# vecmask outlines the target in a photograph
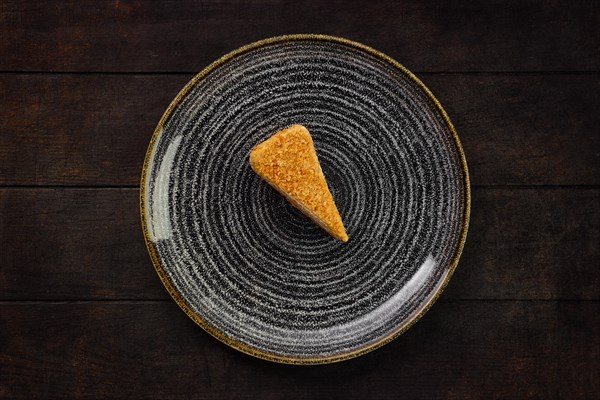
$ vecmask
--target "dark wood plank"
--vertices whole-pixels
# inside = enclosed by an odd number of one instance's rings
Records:
[[[4,122],[0,128],[0,185],[137,185],[146,148],[156,124],[172,99],[192,75],[154,76],[0,74],[0,119]],[[493,74],[471,75],[426,75],[421,77],[438,97],[449,113],[463,142],[474,184],[600,184],[600,115],[597,111],[600,107],[600,75],[501,75]]]
[[[0,119],[4,121],[0,130],[0,184],[33,185],[55,184],[60,185],[138,185],[145,152],[154,129],[164,111],[191,76],[164,77],[158,76],[106,76],[12,75],[0,75]]]
[[[0,299],[74,299],[168,299],[167,294],[155,274],[143,242],[138,210],[138,189],[0,189],[0,261]],[[462,258],[445,294],[445,299],[575,299],[600,300],[600,248],[600,189],[551,188],[547,189],[494,189],[474,188],[470,231]]]
[[[273,364],[246,356],[221,344],[197,327],[171,302],[142,303],[0,304],[0,398],[13,399],[60,398],[122,398],[285,399],[378,399],[421,398],[427,399],[532,398],[556,399],[569,398],[593,398],[600,390],[600,302],[442,302],[437,304],[409,331],[381,349],[355,360],[326,366],[302,367]]]
[[[417,71],[531,71],[600,70],[600,58],[598,53],[600,8],[596,1],[555,2],[525,1],[498,1],[481,3],[462,0],[443,2],[432,0],[418,2],[379,0],[366,2],[358,0],[309,1],[262,0],[249,2],[243,0],[156,2],[133,2],[129,1],[99,2],[91,0],[74,2],[4,0],[0,7],[0,70],[33,71],[197,71],[225,53],[256,40],[289,33],[322,33],[346,37],[378,48]]]
[[[465,248],[457,269],[444,295],[448,298],[495,299],[600,299],[600,202],[600,190],[563,188],[497,189],[473,188],[471,221]]]
[[[460,136],[466,155],[473,184],[494,184],[498,185],[511,184],[600,185],[600,120],[600,97],[595,94],[600,90],[600,75],[522,75],[518,76],[497,74],[491,75],[484,74],[475,76],[460,75],[446,76],[422,76],[423,80],[434,93],[449,114]]]
[[[139,215],[139,191],[135,189],[90,190],[86,189],[56,189],[28,190],[0,190],[0,240],[4,241],[0,249],[0,292],[3,299],[113,299],[126,298],[165,299],[169,296],[155,273],[144,244]]]

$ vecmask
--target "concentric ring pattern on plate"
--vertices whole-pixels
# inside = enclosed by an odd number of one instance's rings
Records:
[[[396,336],[429,307],[455,268],[464,241],[469,210],[468,175],[458,139],[442,108],[415,77],[381,54],[360,45],[334,38],[315,36],[296,36],[261,42],[225,57],[195,78],[175,100],[159,124],[146,158],[142,183],[142,218],[148,247],[161,278],[183,309],[212,335],[245,352],[275,361],[312,363],[336,361],[370,350]],[[291,124],[303,124],[311,132],[322,167],[350,238],[346,244],[334,239],[298,211],[252,171],[247,158],[252,147]]]

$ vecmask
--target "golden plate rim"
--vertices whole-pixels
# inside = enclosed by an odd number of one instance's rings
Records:
[[[284,364],[307,365],[328,364],[348,360],[368,353],[392,341],[405,332],[425,314],[437,300],[447,285],[456,268],[465,243],[469,223],[471,203],[470,182],[465,154],[457,133],[448,115],[431,91],[411,72],[397,61],[381,52],[363,44],[339,37],[319,34],[293,34],[273,37],[253,42],[223,56],[205,68],[191,79],[177,95],[162,116],[154,131],[143,162],[140,186],[140,214],[145,243],[155,269],[161,281],[171,296],[182,310],[198,325],[209,334],[230,347],[247,354],[265,360]],[[415,316],[397,329],[376,342],[351,351],[330,356],[303,358],[283,356],[263,351],[241,343],[223,333],[194,312],[173,285],[160,261],[157,251],[149,236],[146,213],[146,181],[148,177],[149,166],[153,153],[154,146],[160,136],[163,128],[175,109],[190,90],[215,69],[232,59],[259,48],[270,45],[300,41],[308,41],[327,42],[351,47],[365,52],[387,63],[397,69],[413,81],[427,96],[433,106],[439,113],[451,134],[459,156],[464,182],[464,198],[465,210],[462,221],[460,237],[450,264],[450,269],[442,284],[429,300],[423,304]]]

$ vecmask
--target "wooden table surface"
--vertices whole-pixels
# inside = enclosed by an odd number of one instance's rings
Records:
[[[1,0],[0,15],[0,399],[60,398],[349,399],[600,398],[600,3],[595,1],[311,1],[245,0],[156,2],[106,1],[56,2]],[[272,364],[229,349],[199,328],[171,300],[154,271],[143,240],[138,211],[141,165],[152,131],[172,98],[193,75],[222,55],[254,40],[289,33],[324,33],[362,42],[390,55],[416,73],[441,101],[457,128],[467,156],[472,180],[471,224],[463,255],[447,290],[421,321],[393,342],[365,356],[333,365],[305,367]]]

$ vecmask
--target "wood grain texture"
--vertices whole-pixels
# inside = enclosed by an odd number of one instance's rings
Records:
[[[0,241],[6,241],[0,248],[0,258],[2,265],[0,272],[0,297],[7,299],[145,299],[165,299],[169,296],[155,273],[144,243],[139,214],[139,189],[41,189],[37,190],[19,189],[13,190],[1,189],[0,194]]]
[[[443,2],[431,0],[417,2],[380,0],[366,2],[358,0],[303,1],[263,0],[250,2],[241,0],[221,1],[142,2],[134,1],[99,2],[91,0],[80,2],[60,2],[4,0],[0,9],[0,70],[37,71],[141,71],[194,72],[225,53],[259,39],[290,33],[320,33],[340,36],[359,41],[388,53],[416,71],[600,71],[600,57],[598,53],[600,6],[596,1],[557,2],[521,1],[498,1],[481,3],[462,0]]]
[[[490,299],[600,299],[600,272],[598,268],[600,254],[600,190],[588,188],[584,189],[560,188],[499,189],[473,188],[472,209],[469,232],[461,260],[445,294],[446,298]]]
[[[162,114],[176,94],[190,77],[168,77],[172,83],[165,85],[162,76],[107,76],[11,75],[0,76],[0,93],[11,94],[0,97],[0,119],[4,121],[0,131],[0,183],[5,184],[34,185],[138,185],[145,152],[152,134]]]
[[[555,75],[529,74],[516,76],[500,74],[460,75],[427,75],[422,77],[423,81],[433,92],[449,114],[457,130],[465,151],[473,185],[533,184],[538,185],[598,185],[600,181],[600,113],[595,111],[600,108],[600,99],[595,93],[600,90],[600,75]]]
[[[228,348],[211,337],[194,324],[171,302],[110,303],[0,303],[0,369],[0,397],[15,399],[60,398],[129,398],[141,396],[156,399],[185,398],[220,399],[379,399],[416,398],[438,399],[519,398],[593,398],[600,388],[600,302],[441,302],[434,307],[411,329],[391,343],[372,353],[348,362],[324,366],[306,367],[278,365],[255,359]]]
[[[600,116],[600,1],[562,1],[374,0],[290,1],[282,0],[84,1],[66,2],[4,0],[0,2],[0,338],[0,399],[104,398],[301,399],[376,399],[597,398],[600,388]],[[324,33],[362,42],[386,53],[416,72],[446,108],[460,135],[470,167],[473,189],[471,224],[462,259],[446,291],[423,319],[392,343],[368,355],[345,363],[316,367],[283,366],[257,360],[226,347],[197,327],[170,299],[155,273],[144,246],[138,214],[140,168],[151,134],[167,106],[184,84],[196,73],[222,55],[252,41],[286,33]]]
[[[44,299],[48,300],[119,299],[167,299],[168,295],[156,276],[144,245],[138,211],[138,189],[0,189],[0,212],[3,217],[0,225],[0,257],[2,264],[0,271],[0,299],[11,300]],[[549,188],[545,189],[495,189],[475,188],[473,192],[471,224],[463,256],[443,298],[450,299],[563,299],[600,300],[600,271],[597,266],[600,259],[600,189]]]
[[[0,93],[11,94],[0,97],[0,185],[138,185],[144,155],[154,128],[171,100],[193,75],[158,76],[11,74],[0,74]],[[561,184],[600,185],[600,100],[600,75],[502,75],[492,74],[470,75],[457,74],[437,75],[426,74],[421,77],[445,107],[457,129],[467,156],[472,181],[474,185],[537,184]]]

